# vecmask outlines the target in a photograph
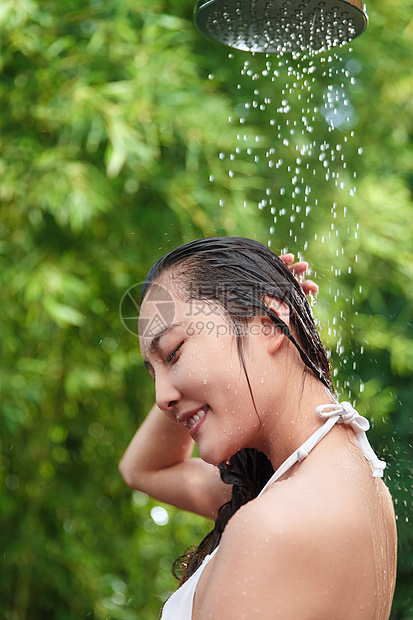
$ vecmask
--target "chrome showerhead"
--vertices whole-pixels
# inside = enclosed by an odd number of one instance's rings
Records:
[[[366,29],[368,21],[366,6],[361,0],[199,0],[195,9],[195,22],[200,31],[210,38],[237,49],[254,52],[274,53],[289,52],[306,52],[327,49],[345,44],[360,34]]]

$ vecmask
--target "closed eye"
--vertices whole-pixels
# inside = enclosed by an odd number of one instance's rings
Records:
[[[176,354],[179,350],[183,344],[183,342],[181,342],[175,350],[168,356],[167,360],[167,364],[170,364],[174,358]]]

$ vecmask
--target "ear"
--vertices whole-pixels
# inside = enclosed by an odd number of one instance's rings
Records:
[[[267,342],[267,351],[272,355],[278,350],[286,337],[284,333],[276,326],[269,316],[265,314],[260,316],[259,318],[262,328],[262,332]],[[289,327],[289,322],[290,314],[289,307],[283,302],[277,298],[266,295],[263,299],[265,305],[273,311],[278,317],[281,320]]]

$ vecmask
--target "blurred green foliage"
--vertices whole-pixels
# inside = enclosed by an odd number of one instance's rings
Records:
[[[241,80],[240,71],[247,56],[253,73],[260,72],[260,90],[275,101],[281,100],[289,69],[283,64],[276,82],[262,79],[263,59],[228,50],[203,38],[192,25],[192,3],[173,0],[13,0],[5,0],[0,7],[0,277],[2,290],[1,317],[0,422],[0,617],[8,620],[81,619],[149,620],[157,617],[162,600],[176,587],[170,572],[172,561],[207,532],[208,522],[165,506],[125,487],[116,465],[153,398],[152,387],[141,364],[136,337],[126,331],[119,318],[119,303],[126,289],[143,279],[150,265],[164,252],[182,242],[202,235],[237,234],[271,241],[273,249],[303,252],[315,269],[321,292],[314,310],[332,358],[339,393],[356,400],[359,410],[373,419],[372,443],[389,461],[387,480],[395,500],[399,530],[399,573],[392,620],[406,620],[413,616],[412,455],[412,300],[413,78],[411,70],[413,28],[411,0],[369,0],[370,29],[331,66],[350,63],[358,80],[347,88],[353,111],[354,138],[345,144],[339,130],[332,131],[320,113],[314,122],[318,142],[342,143],[349,171],[357,171],[357,193],[351,198],[319,173],[312,180],[313,194],[318,197],[302,228],[291,219],[291,194],[280,195],[280,188],[291,188],[291,170],[297,162],[295,149],[283,149],[285,164],[274,174],[265,159],[231,158],[238,140],[240,111],[254,96],[255,80]],[[264,113],[246,118],[248,142],[257,154],[278,145],[268,132],[271,107]],[[341,78],[323,74],[320,68],[312,85],[314,99],[321,102],[330,82]],[[256,208],[269,186],[276,192],[277,224],[268,208]],[[291,104],[291,118],[300,118],[298,102]],[[255,135],[262,136],[259,148],[253,145]],[[230,161],[235,176],[228,175]]]

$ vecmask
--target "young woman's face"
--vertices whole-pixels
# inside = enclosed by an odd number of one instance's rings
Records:
[[[260,321],[255,319],[246,326],[244,357],[257,411],[255,407],[238,352],[234,328],[220,309],[199,301],[183,302],[174,292],[171,286],[156,285],[149,290],[142,305],[139,320],[140,347],[146,365],[155,383],[157,404],[171,420],[188,427],[190,434],[199,446],[200,455],[206,461],[216,465],[231,456],[240,449],[246,447],[259,447],[258,439],[261,423],[257,413],[264,413],[269,404],[263,398],[263,393],[270,397],[269,391],[263,389],[266,375],[265,358],[265,336],[261,332]]]

